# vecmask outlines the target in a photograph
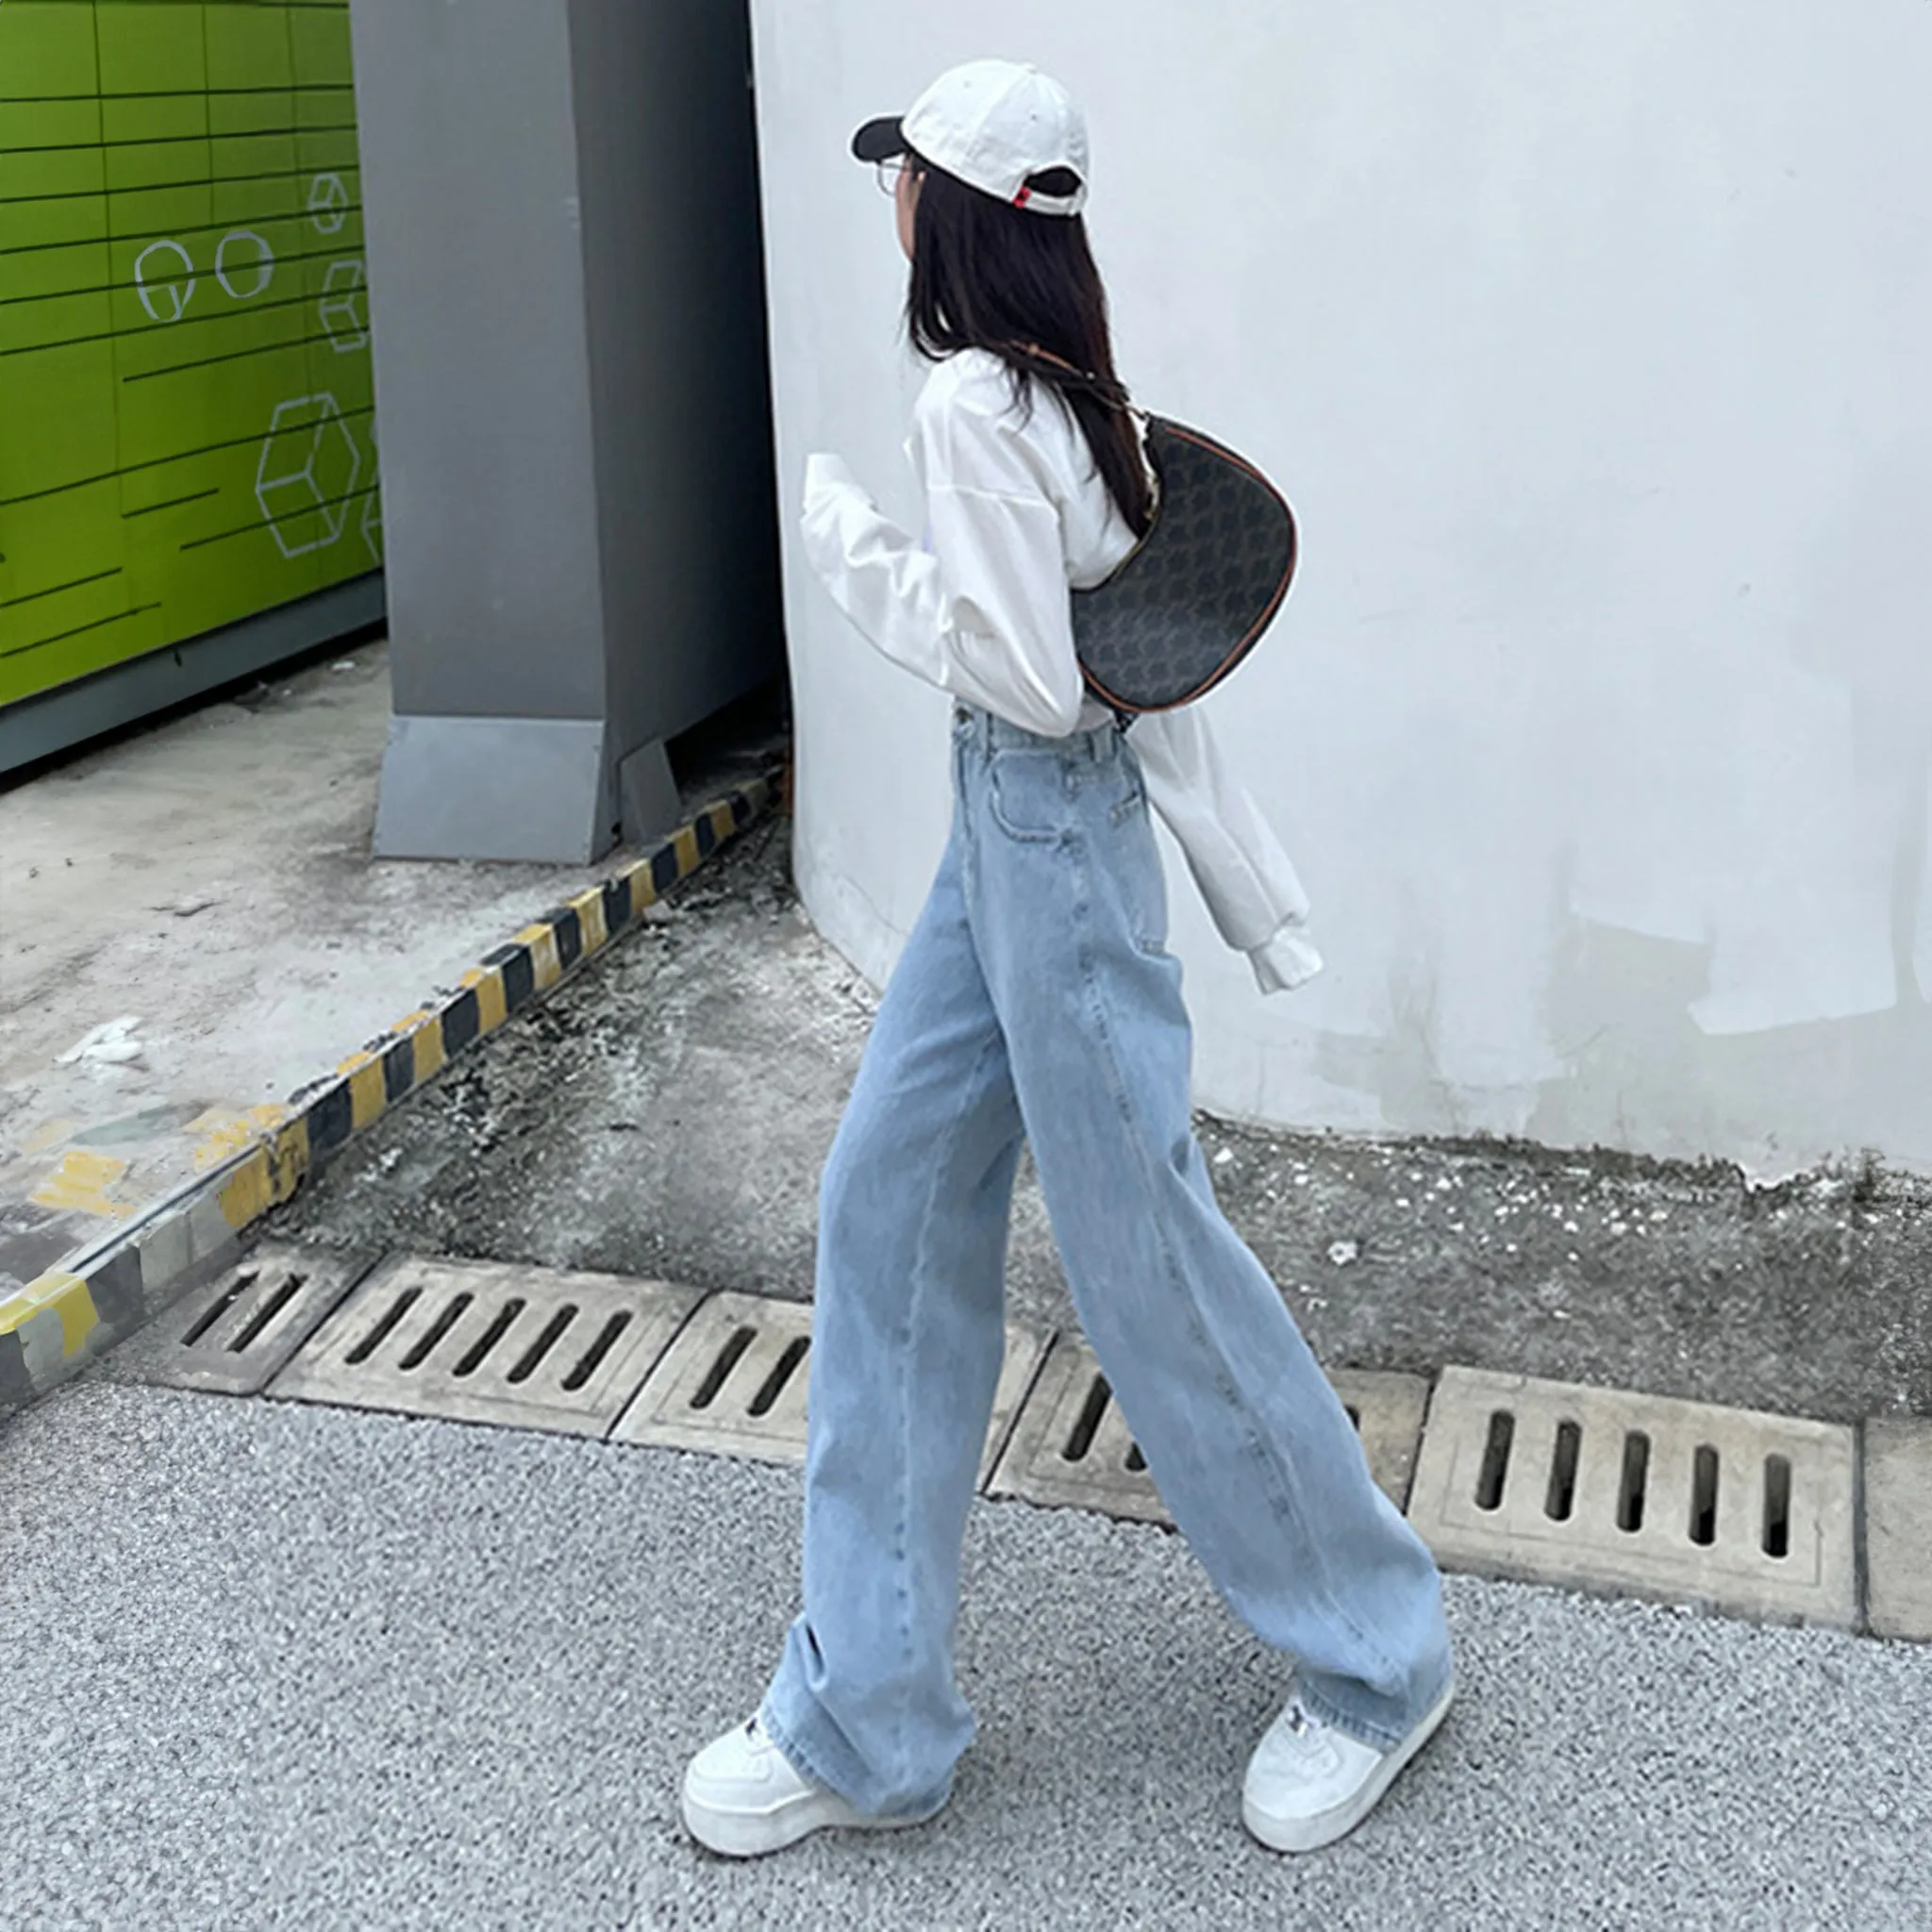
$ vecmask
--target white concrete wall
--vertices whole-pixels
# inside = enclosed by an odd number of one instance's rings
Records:
[[[1302,994],[1262,1002],[1240,959],[1221,950],[1170,849],[1176,931],[1196,1018],[1198,1097],[1236,1116],[1352,1129],[1523,1133],[1549,1142],[1735,1158],[1764,1173],[1859,1145],[1932,1167],[1932,677],[1924,528],[1932,502],[1932,13],[1923,0],[1869,0],[1827,13],[1794,0],[1497,8],[1483,0],[1070,0],[923,9],[890,0],[754,0],[784,512],[790,533],[807,451],[841,450],[888,503],[912,515],[899,438],[917,373],[895,342],[903,277],[886,204],[844,149],[858,119],[901,106],[944,64],[989,52],[1033,59],[1066,81],[1089,109],[1097,174],[1089,221],[1114,299],[1122,366],[1144,401],[1226,436],[1283,481],[1304,520],[1304,572],[1276,631],[1212,704],[1216,725],[1304,870],[1331,971]],[[812,917],[874,979],[883,979],[920,905],[945,827],[944,700],[874,656],[812,583],[794,546],[786,588],[801,741],[797,868]]]

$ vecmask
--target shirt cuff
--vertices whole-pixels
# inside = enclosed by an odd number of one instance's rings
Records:
[[[1267,941],[1246,953],[1262,994],[1294,991],[1322,972],[1324,963],[1321,954],[1307,937],[1305,929],[1291,922],[1283,925]]]
[[[862,495],[866,493],[845,460],[836,454],[813,453],[807,457],[804,475],[804,513],[809,516],[817,501],[851,491]]]

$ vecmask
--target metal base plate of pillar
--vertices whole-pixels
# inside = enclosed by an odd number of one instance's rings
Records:
[[[384,758],[375,841],[375,856],[387,858],[458,858],[588,865],[616,841],[618,812],[605,767],[605,724],[597,720],[408,715],[393,717]]]

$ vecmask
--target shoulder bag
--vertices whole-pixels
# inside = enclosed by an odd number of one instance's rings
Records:
[[[1217,686],[1244,659],[1273,622],[1291,584],[1299,550],[1295,519],[1284,496],[1255,465],[1196,428],[1136,410],[1144,426],[1144,446],[1156,480],[1154,522],[1134,549],[1100,586],[1072,592],[1073,628],[1085,683],[1126,728],[1136,714],[1185,705]]]

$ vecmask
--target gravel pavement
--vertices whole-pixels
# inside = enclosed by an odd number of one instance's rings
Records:
[[[891,1840],[823,1839],[753,1867],[718,1862],[687,1843],[675,1819],[675,1779],[685,1754],[753,1705],[792,1601],[797,1473],[514,1432],[86,1382],[0,1427],[0,1801],[8,1816],[0,1920],[7,1927],[681,1927],[1257,1926],[1932,1928],[1932,1651],[1460,1579],[1450,1584],[1464,1695],[1445,1732],[1357,1838],[1316,1858],[1286,1862],[1253,1846],[1237,1823],[1239,1770],[1281,1691],[1282,1669],[1222,1611],[1177,1540],[1155,1529],[1008,1504],[979,1507],[971,1534],[961,1668],[984,1725],[947,1815]]]

